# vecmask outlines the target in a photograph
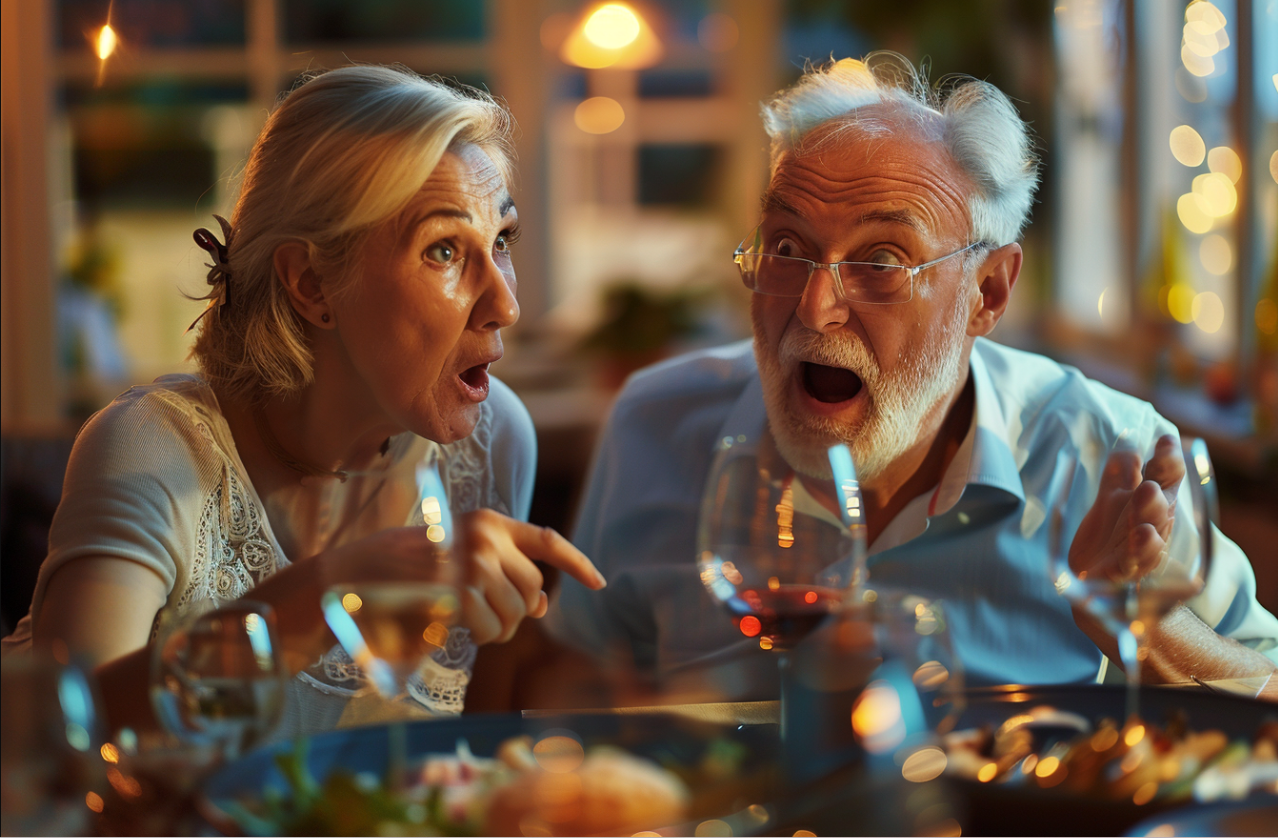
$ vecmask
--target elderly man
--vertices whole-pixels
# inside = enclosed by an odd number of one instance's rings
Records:
[[[603,656],[623,648],[670,689],[695,689],[742,700],[775,694],[775,661],[737,631],[701,587],[693,559],[697,510],[716,440],[768,423],[781,454],[801,473],[822,474],[829,444],[847,442],[859,470],[868,518],[870,581],[944,598],[952,637],[972,684],[1092,682],[1117,655],[1116,643],[1097,623],[1058,594],[1048,574],[1049,511],[1062,507],[1073,569],[1122,580],[1159,562],[1176,510],[1168,501],[1184,472],[1174,427],[1141,401],[1121,395],[1041,356],[1008,349],[986,339],[1006,309],[1023,260],[1019,239],[1038,179],[1029,134],[1009,100],[993,86],[972,79],[935,92],[899,56],[879,55],[813,70],[762,108],[773,152],[761,223],[743,242],[737,259],[752,296],[753,341],[678,358],[635,375],[621,394],[605,432],[574,541],[608,577],[609,587],[596,593],[567,580],[550,623],[558,639]],[[1151,628],[1147,678],[1168,681],[1273,672],[1278,622],[1254,600],[1254,575],[1241,551],[1218,535],[1219,557],[1206,589]]]

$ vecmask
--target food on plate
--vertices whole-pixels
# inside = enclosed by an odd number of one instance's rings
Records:
[[[1042,706],[1012,717],[1000,726],[954,731],[943,738],[948,774],[980,782],[1058,788],[1072,793],[1130,801],[1138,805],[1154,802],[1176,803],[1193,799],[1202,802],[1243,798],[1254,792],[1278,793],[1278,722],[1264,723],[1250,742],[1241,738],[1232,740],[1219,730],[1191,731],[1181,717],[1162,728],[1135,717],[1121,727],[1110,718],[1093,725],[1081,716]]]
[[[562,766],[543,759],[537,769],[522,772],[511,781],[496,788],[490,797],[485,832],[491,835],[594,835],[634,832],[674,824],[685,819],[689,798],[688,789],[678,777],[653,763],[612,748],[595,748],[574,769],[556,770]]]
[[[596,747],[587,752],[573,736],[547,736],[535,745],[530,737],[520,736],[502,742],[494,758],[475,757],[465,740],[459,740],[454,754],[431,754],[408,766],[389,768],[386,777],[336,770],[320,784],[307,765],[308,743],[301,739],[292,752],[277,755],[276,763],[288,784],[288,793],[267,789],[259,800],[229,804],[225,809],[248,835],[576,835],[626,832],[671,825],[684,819],[690,795],[684,781],[656,764],[616,748]]]

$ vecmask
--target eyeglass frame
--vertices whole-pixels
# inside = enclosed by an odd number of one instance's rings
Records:
[[[982,241],[973,242],[960,249],[917,266],[893,265],[882,263],[843,260],[831,263],[823,263],[801,257],[785,256],[778,254],[759,253],[753,255],[804,263],[808,264],[808,274],[800,294],[780,294],[761,291],[749,281],[742,260],[749,252],[745,246],[748,238],[757,238],[757,228],[754,235],[743,240],[734,252],[734,262],[741,273],[743,282],[753,293],[784,298],[801,298],[806,291],[807,286],[817,268],[827,269],[834,279],[841,299],[847,302],[871,305],[892,305],[906,303],[913,299],[913,279],[923,270],[978,247],[993,247],[989,243]],[[902,269],[908,271],[909,295],[905,299],[882,302],[849,297],[844,288],[844,283],[837,266],[843,264],[870,266],[883,268]]]

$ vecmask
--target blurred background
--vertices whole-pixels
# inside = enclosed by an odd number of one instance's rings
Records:
[[[617,387],[631,370],[673,353],[747,336],[747,298],[730,259],[733,248],[755,223],[767,172],[758,101],[797,78],[805,64],[890,48],[929,66],[933,80],[956,72],[988,79],[1012,95],[1036,133],[1045,167],[1016,297],[995,338],[1073,363],[1095,378],[1151,401],[1184,430],[1207,437],[1223,474],[1225,528],[1251,555],[1267,606],[1278,609],[1278,126],[1278,0],[895,0],[889,3],[817,0],[657,0],[607,4],[544,0],[3,0],[3,303],[4,561],[8,604],[14,555],[38,554],[75,428],[128,384],[190,368],[186,328],[201,309],[182,294],[203,292],[204,254],[192,243],[191,231],[231,212],[238,170],[273,101],[305,71],[357,62],[395,62],[485,88],[506,100],[519,122],[517,199],[525,232],[515,254],[523,316],[496,371],[521,393],[537,424],[542,457],[533,520],[568,528],[593,441]]]

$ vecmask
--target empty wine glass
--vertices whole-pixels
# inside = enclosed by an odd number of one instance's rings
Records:
[[[697,563],[703,585],[729,614],[743,637],[755,639],[762,650],[778,653],[783,738],[789,662],[788,652],[842,603],[849,589],[865,579],[865,535],[864,510],[851,454],[844,444],[828,449],[829,476],[817,477],[798,473],[783,459],[767,429],[753,438],[743,435],[721,439],[702,498],[697,537]]]
[[[184,620],[156,643],[151,676],[151,696],[157,715],[166,729],[184,742],[198,746],[213,746],[224,758],[234,758],[268,734],[282,717],[285,688],[285,670],[275,632],[273,610],[266,603],[238,600]]]
[[[1178,487],[1163,490],[1174,512],[1173,525],[1166,540],[1167,546],[1156,566],[1138,579],[1117,581],[1081,572],[1075,575],[1068,562],[1069,545],[1064,542],[1065,508],[1071,488],[1068,481],[1061,491],[1050,524],[1049,568],[1056,587],[1071,603],[1095,617],[1103,628],[1115,637],[1127,684],[1126,717],[1139,716],[1139,692],[1141,663],[1147,656],[1148,629],[1178,604],[1197,594],[1206,582],[1212,559],[1212,529],[1218,515],[1214,474],[1204,441],[1185,436],[1180,443],[1187,474]]]

